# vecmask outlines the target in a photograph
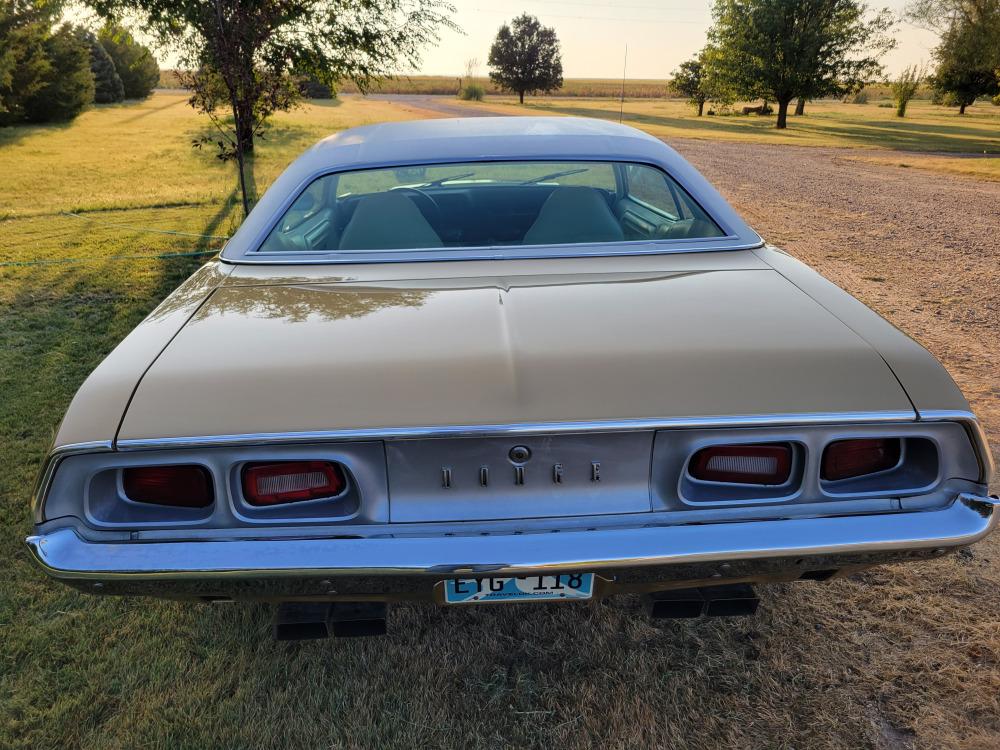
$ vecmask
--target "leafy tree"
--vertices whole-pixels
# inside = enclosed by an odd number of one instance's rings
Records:
[[[671,89],[687,97],[690,103],[697,107],[697,116],[702,117],[705,103],[709,100],[710,96],[707,84],[707,70],[701,54],[699,56],[681,63],[678,69],[672,73]]]
[[[1000,93],[1000,71],[954,59],[944,59],[939,62],[938,68],[930,79],[930,84],[955,106],[959,107],[959,114],[963,115],[967,106],[972,105],[980,96],[992,96]]]
[[[244,212],[250,210],[244,173],[244,156],[253,152],[255,141],[272,113],[292,107],[302,98],[290,74],[310,75],[332,87],[340,78],[352,79],[361,91],[367,91],[374,82],[389,76],[403,64],[417,66],[423,46],[437,39],[437,29],[442,26],[457,28],[444,14],[455,9],[440,0],[87,0],[99,14],[112,20],[131,18],[156,39],[158,46],[175,52],[183,68],[192,71],[185,82],[194,87],[190,104],[208,115],[218,131],[219,158],[238,162]]]
[[[117,24],[107,24],[99,31],[98,39],[113,61],[123,85],[125,99],[146,99],[159,81],[159,66],[151,50],[147,47],[137,42],[127,30]]]
[[[942,40],[933,53],[938,66],[929,80],[937,96],[959,107],[959,114],[964,114],[966,106],[973,104],[979,96],[992,96],[1000,93],[1000,0],[918,0],[907,6],[906,17],[919,25],[938,31]]]
[[[114,62],[94,33],[80,27],[77,32],[81,39],[89,46],[91,55],[91,71],[93,75],[95,90],[94,101],[98,103],[111,103],[123,101],[125,97],[124,87],[121,79],[117,72]]]
[[[64,121],[72,119],[94,100],[94,80],[90,65],[91,55],[89,46],[71,25],[65,23],[45,40],[44,47],[50,67],[43,77],[41,87],[24,101],[24,112],[26,119],[32,122]]]
[[[537,18],[526,13],[515,18],[510,26],[504,24],[499,30],[489,54],[490,77],[501,89],[516,92],[522,105],[525,93],[546,92],[561,88],[563,84],[560,45],[554,29],[541,26]]]
[[[761,98],[778,102],[777,129],[786,128],[788,105],[795,98],[811,99],[843,93],[879,76],[882,69],[879,59],[896,44],[888,32],[894,25],[893,15],[886,9],[872,15],[860,0],[716,0],[713,9],[714,23],[709,32],[710,43],[715,49],[719,73],[739,95],[749,100]]]
[[[925,69],[914,65],[908,67],[902,71],[898,78],[888,83],[896,106],[896,116],[902,118],[905,114],[908,103],[916,94],[925,75]]]

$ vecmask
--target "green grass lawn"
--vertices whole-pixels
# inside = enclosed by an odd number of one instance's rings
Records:
[[[412,747],[868,747],[883,739],[885,702],[907,722],[930,722],[982,748],[995,739],[978,716],[936,715],[936,694],[963,690],[962,669],[996,669],[995,644],[973,644],[960,666],[942,663],[916,695],[881,692],[886,673],[865,655],[908,637],[905,603],[927,568],[872,572],[859,581],[767,590],[761,613],[747,621],[651,624],[628,599],[590,607],[487,608],[458,611],[403,607],[393,610],[389,638],[283,645],[270,641],[269,610],[262,606],[192,604],[85,596],[48,580],[30,560],[22,539],[31,529],[28,506],[34,478],[65,407],[84,377],[131,328],[204,260],[204,256],[152,257],[213,250],[220,240],[140,232],[134,227],[227,236],[239,220],[232,167],[189,145],[207,127],[178,94],[157,94],[145,102],[95,108],[66,126],[0,129],[0,529],[0,748]],[[345,126],[422,114],[387,102],[346,99],[340,104],[310,105],[279,118],[253,161],[253,181],[262,190],[291,159],[321,136]],[[996,113],[977,106],[968,119],[916,113],[904,126],[884,118],[869,127],[883,142],[953,149],[997,146]],[[817,106],[787,134],[775,136],[750,118],[696,122],[703,133],[768,141],[818,143],[852,139],[844,125]],[[691,136],[695,126],[677,118],[677,104],[650,104],[642,121],[629,102],[627,121]],[[933,643],[919,653],[900,653],[900,675],[938,657]],[[997,595],[969,574],[969,597]],[[962,622],[941,608],[956,641],[964,637]],[[582,110],[608,116],[609,103],[587,103]],[[530,111],[555,111],[561,104],[532,104]],[[849,618],[831,599],[853,606]]]

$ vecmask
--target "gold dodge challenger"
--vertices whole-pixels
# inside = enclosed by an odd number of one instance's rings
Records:
[[[828,579],[881,563],[929,559],[982,539],[996,525],[997,501],[987,495],[992,466],[984,434],[952,379],[930,354],[854,298],[759,237],[697,172],[664,143],[632,128],[589,119],[511,117],[381,124],[341,132],[309,149],[280,176],[214,261],[178,288],[101,363],[72,400],[38,483],[29,547],[46,573],[87,592],[218,601],[265,600],[277,603],[278,638],[384,633],[387,603],[417,600],[446,606],[546,601],[580,602],[618,593],[641,594],[654,618],[747,614],[757,608],[754,583]]]

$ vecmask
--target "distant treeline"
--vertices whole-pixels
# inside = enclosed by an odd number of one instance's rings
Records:
[[[373,93],[403,94],[457,95],[461,87],[470,82],[483,86],[487,94],[498,95],[502,93],[494,83],[483,76],[471,80],[457,76],[416,76],[402,76],[384,81]],[[548,95],[555,97],[617,97],[621,95],[622,80],[589,78],[565,79],[563,88]],[[668,89],[668,79],[655,80],[636,80],[626,81],[625,94],[627,98],[662,98],[675,96]],[[181,88],[176,71],[162,70],[160,82],[160,88]],[[357,86],[348,82],[343,82],[337,89],[343,93],[358,93]]]

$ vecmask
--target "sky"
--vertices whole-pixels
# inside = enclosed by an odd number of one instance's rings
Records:
[[[626,74],[628,78],[666,78],[681,62],[697,53],[705,44],[707,31],[711,23],[711,0],[515,0],[450,0],[457,10],[454,19],[465,34],[444,31],[438,46],[425,52],[419,73],[434,75],[461,75],[469,58],[479,58],[481,75],[486,76],[489,48],[500,26],[522,12],[537,16],[542,24],[554,28],[561,43],[564,78],[621,78],[626,44],[628,55]],[[901,22],[896,31],[897,48],[885,58],[886,68],[891,75],[911,64],[930,61],[930,54],[937,41],[934,34]],[[898,13],[907,0],[882,0],[868,3],[874,7],[887,7]]]
[[[621,78],[628,46],[626,76],[630,79],[666,79],[680,63],[696,54],[706,44],[706,34],[711,22],[711,0],[516,0],[449,0],[457,10],[453,18],[463,33],[445,30],[438,45],[425,49],[420,69],[399,71],[403,74],[463,75],[467,61],[475,57],[479,62],[478,75],[486,77],[489,48],[500,26],[523,12],[537,16],[543,25],[554,27],[561,45],[564,78]],[[897,47],[884,60],[888,74],[893,75],[909,65],[930,62],[932,49],[937,43],[937,35],[901,21],[896,28]],[[899,15],[908,0],[868,0],[872,7],[887,7]],[[176,60],[172,56],[159,54],[161,67],[176,67]]]

